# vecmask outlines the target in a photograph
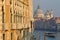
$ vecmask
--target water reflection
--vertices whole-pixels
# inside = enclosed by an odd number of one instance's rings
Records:
[[[35,30],[34,33],[34,37],[35,35],[36,40],[60,40],[60,32],[55,32],[43,31],[39,31]],[[50,37],[43,35],[48,32],[51,33],[55,33],[54,36],[56,37]]]

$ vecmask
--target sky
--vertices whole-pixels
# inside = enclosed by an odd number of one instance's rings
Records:
[[[33,7],[34,11],[35,11],[38,5],[39,5],[41,9],[45,12],[49,9],[52,9],[54,11],[54,15],[57,17],[60,17],[60,0],[33,0]]]

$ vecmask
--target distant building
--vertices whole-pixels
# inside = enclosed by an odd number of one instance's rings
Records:
[[[35,12],[33,13],[35,13],[34,16],[35,19],[44,19],[49,20],[54,17],[53,13],[54,13],[51,8],[51,10],[47,10],[47,11],[45,14],[44,12],[39,6],[39,4]]]
[[[56,17],[55,19],[57,24],[60,24],[60,17]]]
[[[45,14],[44,11],[38,6],[35,12],[36,12],[34,18],[35,22],[34,20],[34,27],[37,29],[48,29],[55,28],[56,24],[54,23],[56,23],[54,18],[53,11],[51,10],[47,10],[47,12]],[[53,28],[53,26],[54,26],[54,27]]]
[[[36,10],[36,15],[35,13],[34,18],[44,19],[44,12],[39,6],[39,4]]]
[[[35,12],[37,13],[34,15],[34,21],[35,19],[34,23],[34,27],[38,28],[43,27],[43,21],[45,17],[44,16],[44,12],[39,6],[38,4],[38,6]]]
[[[55,17],[55,19],[57,26],[57,30],[60,31],[60,17]]]
[[[53,18],[54,17],[53,12],[52,10],[47,10],[47,11],[45,15],[46,19],[49,20]]]

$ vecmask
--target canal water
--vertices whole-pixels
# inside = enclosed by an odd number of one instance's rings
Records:
[[[57,34],[54,35],[56,36],[54,37],[50,37],[44,36],[44,32],[45,33],[50,31],[39,31],[41,30],[37,31],[39,30],[34,30],[34,34],[33,32],[35,38],[37,39],[35,40],[44,40],[45,37],[45,40],[60,40],[60,32],[52,32]]]

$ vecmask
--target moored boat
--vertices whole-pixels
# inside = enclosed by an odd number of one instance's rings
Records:
[[[45,36],[49,37],[53,37],[54,38],[56,34],[57,33],[45,33]]]

